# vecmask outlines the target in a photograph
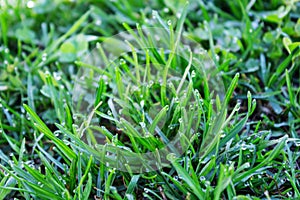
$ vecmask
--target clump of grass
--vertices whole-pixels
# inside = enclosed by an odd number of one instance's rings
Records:
[[[0,61],[0,199],[156,199],[248,199],[299,198],[299,61],[299,3],[295,1],[287,2],[240,1],[234,2],[207,1],[191,2],[152,1],[148,6],[146,2],[120,1],[111,2],[99,1],[80,2],[33,2],[19,1],[15,3],[3,2],[0,14],[1,33]],[[105,39],[122,31],[128,31],[128,44],[131,53],[123,54],[108,67],[110,57],[103,51]],[[83,71],[88,79],[82,86],[88,86],[95,96],[90,103],[94,117],[85,112],[77,113],[83,102],[74,100],[74,86],[78,85],[78,74]],[[165,49],[149,48],[154,42],[142,31],[151,26],[159,27],[163,32],[159,42]],[[205,48],[216,69],[207,74],[203,73],[201,63],[208,57],[198,57],[195,50]],[[101,68],[82,59],[83,54],[96,47],[97,54],[106,68]],[[179,132],[183,133],[177,143],[184,147],[179,153],[174,150],[160,151]],[[178,44],[184,37],[197,41],[197,46],[191,52]],[[213,77],[222,76],[215,85],[224,85],[224,96],[219,96],[217,90],[213,91]],[[156,113],[147,115],[151,106],[157,106]],[[153,158],[151,163],[144,162],[148,152]],[[147,47],[140,51],[135,44],[142,44]],[[95,136],[95,132],[105,139],[100,142]],[[68,15],[64,10],[73,10]],[[176,80],[170,79],[174,73]],[[152,80],[153,86],[147,86]],[[175,55],[180,51],[182,56]]]

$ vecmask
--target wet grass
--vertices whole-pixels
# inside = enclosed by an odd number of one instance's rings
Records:
[[[296,1],[218,1],[171,1],[167,0],[143,1],[89,1],[0,1],[0,7],[0,150],[0,199],[269,199],[300,198],[299,170],[300,98],[299,42],[300,34],[300,4]],[[187,43],[192,49],[186,48]]]

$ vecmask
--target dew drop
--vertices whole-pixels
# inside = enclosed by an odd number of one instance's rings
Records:
[[[47,53],[43,53],[42,56],[42,61],[46,61],[47,59]]]
[[[153,10],[152,13],[152,18],[155,19],[156,19],[156,17],[157,11]]]
[[[28,9],[29,8],[33,8],[35,6],[35,2],[33,1],[28,1],[27,4]]]
[[[59,81],[60,80],[61,80],[62,77],[57,73],[55,71],[54,74],[53,73],[55,80]]]
[[[145,103],[143,99],[140,103],[140,105],[143,109],[144,106],[144,102]]]
[[[174,129],[174,125],[169,125],[168,128],[169,130],[173,130]]]
[[[183,121],[182,118],[179,118],[178,121],[180,123],[184,122]]]
[[[95,21],[95,24],[98,26],[100,26],[102,23],[103,22],[99,19]]]
[[[120,65],[125,65],[126,63],[127,62],[123,59],[120,59]]]
[[[290,198],[293,194],[293,192],[289,191],[288,193],[287,191],[287,194]]]
[[[191,76],[193,79],[196,75],[195,71],[193,70],[191,74]]]
[[[205,181],[207,179],[203,176],[201,176],[200,179],[201,182]]]
[[[172,25],[172,21],[170,20],[167,21],[168,26],[171,26]]]
[[[141,122],[139,123],[142,128],[145,128],[146,126],[147,125],[143,122]]]

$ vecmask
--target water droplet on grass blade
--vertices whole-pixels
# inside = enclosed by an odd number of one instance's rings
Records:
[[[172,25],[172,21],[170,20],[167,21],[168,26],[171,26]]]
[[[154,10],[153,9],[152,14],[153,19],[157,18],[156,17],[157,12],[158,11]]]
[[[102,22],[100,19],[99,19],[95,21],[95,24],[98,26],[100,26]]]
[[[143,109],[144,106],[144,102],[145,103],[143,99],[140,103],[140,105]]]
[[[173,153],[171,153],[167,155],[167,159],[172,162],[175,161],[176,157],[177,158],[175,154]]]
[[[120,65],[125,65],[126,64],[126,60],[122,59],[120,59]]]
[[[28,1],[26,5],[27,5],[28,8],[33,8],[35,6],[35,2],[33,1]]]
[[[61,77],[59,73],[55,72],[53,73],[55,80],[59,81],[59,79],[60,81],[62,77]]]
[[[203,182],[207,179],[203,176],[200,176],[200,181]]]
[[[147,127],[145,126],[147,125],[143,122],[140,122],[140,126],[143,128]]]
[[[176,17],[179,18],[181,17],[181,13],[179,11],[177,14],[176,12]]]
[[[42,57],[42,61],[46,61],[47,59],[47,53],[43,53]]]
[[[191,74],[191,76],[193,79],[196,75],[196,72],[193,70]]]

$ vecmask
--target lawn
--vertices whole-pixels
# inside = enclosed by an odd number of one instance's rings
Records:
[[[0,199],[49,199],[53,200],[78,199],[162,199],[201,199],[205,200],[234,199],[240,200],[261,199],[300,199],[300,8],[300,0],[238,0],[234,1],[208,0],[148,0],[144,1],[124,0],[77,0],[0,0]]]

